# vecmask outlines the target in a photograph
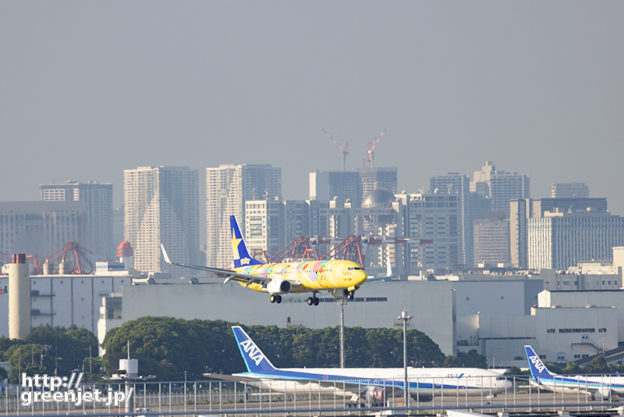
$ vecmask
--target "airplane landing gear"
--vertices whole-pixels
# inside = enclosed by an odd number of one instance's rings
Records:
[[[354,290],[352,291],[348,291],[347,296],[347,300],[352,301],[354,298],[355,292]]]
[[[273,303],[277,303],[277,304],[281,303],[282,299],[283,298],[279,295],[271,295],[270,298],[270,302]]]
[[[308,298],[307,300],[307,304],[311,306],[313,305],[316,306],[319,304],[319,300],[316,296],[316,294],[312,295],[314,296]]]

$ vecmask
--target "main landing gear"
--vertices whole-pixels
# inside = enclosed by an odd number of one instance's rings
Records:
[[[270,298],[270,302],[273,303],[277,303],[277,304],[281,303],[282,299],[281,295],[277,294],[275,295],[271,295]]]
[[[319,300],[316,296],[316,293],[314,293],[313,296],[308,298],[307,300],[307,304],[311,306],[313,305],[316,306],[319,304]]]

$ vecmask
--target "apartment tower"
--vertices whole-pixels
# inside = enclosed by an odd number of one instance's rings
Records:
[[[134,269],[144,272],[159,272],[172,267],[164,268],[160,246],[161,242],[166,248],[170,256],[181,263],[198,263],[199,242],[198,231],[199,224],[198,191],[198,172],[187,167],[160,166],[158,167],[139,167],[135,169],[124,170],[124,220],[125,239],[129,241],[134,250]]]
[[[241,228],[245,228],[245,202],[249,200],[257,200],[277,197],[281,200],[281,169],[267,164],[240,164],[238,165],[220,165],[216,167],[206,168],[206,233],[207,265],[223,268],[230,268],[232,264],[232,255],[229,216],[235,215]]]

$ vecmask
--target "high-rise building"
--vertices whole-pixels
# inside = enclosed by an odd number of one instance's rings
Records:
[[[7,253],[27,253],[37,254],[40,261],[69,242],[74,242],[84,246],[88,221],[88,204],[84,201],[37,201],[33,202],[0,202],[0,252]]]
[[[306,236],[310,236],[310,206],[308,201],[304,200],[287,200],[284,202],[285,240],[287,245],[298,237]]]
[[[399,222],[401,229],[397,232],[410,239],[402,248],[396,250],[403,252],[403,262],[405,266],[405,272],[409,275],[413,275],[430,268],[437,269],[450,269],[458,266],[459,227],[458,196],[446,194],[429,194],[418,193],[414,194],[400,194],[396,196],[400,203],[395,204],[399,212]]]
[[[158,272],[170,269],[164,265],[160,248],[161,243],[166,247],[170,256],[182,263],[194,263],[198,262],[199,245],[198,228],[199,224],[198,191],[198,171],[186,167],[161,166],[157,167],[142,167],[124,170],[124,182],[125,236],[134,250],[134,269],[145,272]],[[171,268],[172,272],[179,272]]]
[[[245,202],[245,240],[248,248],[253,256],[255,251],[265,252],[269,257],[275,254],[285,246],[285,221],[284,216],[285,208],[283,202],[278,199],[267,199],[265,200],[249,200]]]
[[[317,171],[309,174],[309,196],[310,200],[315,200],[330,201],[336,197],[340,200],[344,201],[349,200],[353,207],[360,207],[362,200],[362,185],[359,172],[349,171],[339,171],[321,172]]]
[[[246,201],[251,200],[279,198],[281,201],[281,168],[263,164],[255,165],[241,164],[239,165],[221,165],[217,167],[206,168],[206,246],[207,250],[206,259],[208,265],[223,268],[230,268],[232,264],[230,225],[229,217],[234,214],[242,227],[246,224],[244,212]]]
[[[485,265],[495,265],[502,264],[507,265],[510,263],[509,238],[509,220],[505,219],[504,212],[501,211],[497,212],[491,212],[483,219],[475,220],[473,227],[474,245],[474,261],[476,265],[482,264]]]
[[[460,239],[460,244],[458,250],[459,263],[470,267],[473,263],[473,230],[470,192],[468,176],[453,172],[446,175],[436,176],[430,178],[430,187],[429,192],[436,194],[444,194],[457,195],[459,207],[458,209],[460,226],[459,225]]]
[[[88,215],[87,224],[83,246],[91,252],[105,258],[113,257],[116,242],[113,242],[113,193],[112,184],[92,181],[84,183],[69,181],[61,184],[40,184],[41,201],[83,201],[87,203]]]
[[[306,200],[310,207],[310,236],[327,237],[330,233],[329,215],[330,207],[329,201],[317,200]]]
[[[589,187],[584,183],[572,182],[574,183],[553,183],[551,187],[551,198],[589,198]]]
[[[604,198],[544,198],[540,199],[512,199],[510,202],[509,233],[510,237],[510,256],[511,264],[517,268],[528,268],[528,257],[527,222],[529,218],[540,218],[544,217],[546,213],[551,213],[558,212],[562,213],[585,212],[603,213],[607,211],[607,200]]]
[[[515,173],[511,173],[497,170],[495,166],[489,161],[485,162],[480,171],[475,171],[470,186],[471,192],[475,192],[490,198],[490,209],[496,211],[503,210],[509,217],[509,202],[513,199],[526,198],[530,198],[530,181],[528,176]]]
[[[379,189],[387,191],[393,194],[397,193],[398,181],[398,169],[394,167],[376,167],[372,168],[363,168],[359,170],[359,173],[362,190],[361,191],[361,201],[363,202],[370,193]]]
[[[542,218],[534,217],[527,220],[528,260],[528,267],[538,269],[566,269],[582,261],[603,260],[607,261],[612,259],[613,247],[624,245],[624,218],[604,212],[546,212]]]

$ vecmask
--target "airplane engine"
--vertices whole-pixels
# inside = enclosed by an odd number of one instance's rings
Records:
[[[274,278],[268,283],[267,287],[267,291],[271,294],[288,294],[291,290],[291,285],[289,281],[279,278]]]
[[[336,298],[340,299],[344,298],[348,298],[349,294],[349,291],[345,289],[336,288],[336,289],[331,290],[331,294]]]

